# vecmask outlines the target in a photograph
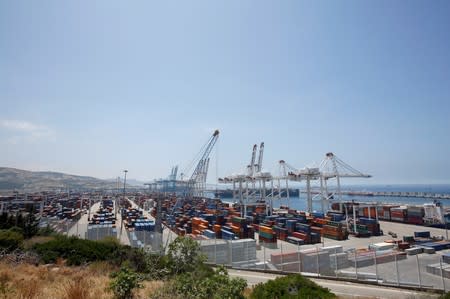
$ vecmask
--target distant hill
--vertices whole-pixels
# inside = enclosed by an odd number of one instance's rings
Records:
[[[29,171],[12,168],[0,167],[0,191],[11,191],[15,190],[22,191],[48,191],[56,189],[64,189],[68,188],[73,189],[107,189],[116,188],[116,182],[109,181],[87,176],[80,176],[48,171],[39,172]]]

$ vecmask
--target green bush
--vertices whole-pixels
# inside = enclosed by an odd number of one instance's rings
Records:
[[[122,267],[119,271],[112,274],[112,279],[110,283],[110,288],[113,292],[116,299],[130,299],[134,297],[133,292],[134,289],[142,287],[139,275],[130,269],[126,267]]]
[[[440,299],[450,299],[450,292],[446,292],[448,293],[443,294],[438,298]]]
[[[39,236],[52,236],[56,235],[56,233],[54,229],[53,229],[48,225],[45,227],[43,227],[39,229],[36,235]]]
[[[194,240],[188,237],[178,237],[169,245],[168,256],[167,254],[168,261],[168,265],[171,270],[172,274],[176,274],[193,271],[198,268],[198,266],[202,265],[205,260],[205,256],[201,254],[200,249],[200,245]]]
[[[244,290],[247,285],[246,281],[241,278],[230,278],[225,268],[224,267],[220,267],[215,270],[208,267],[202,267],[195,271],[183,273],[176,276],[171,280],[166,282],[164,286],[152,294],[151,299],[164,299],[168,298],[175,299],[181,298],[186,299],[239,299],[244,298],[243,293]]]
[[[14,229],[9,229],[11,230],[0,230],[0,247],[1,249],[5,249],[9,252],[14,250],[17,248],[21,247],[23,242],[23,238],[22,234],[18,232]]]
[[[44,243],[35,244],[33,248],[41,257],[45,263],[54,263],[58,257],[66,259],[69,265],[79,265],[94,261],[108,260],[113,264],[119,266],[126,261],[128,262],[129,266],[138,271],[145,271],[145,263],[141,263],[144,259],[144,253],[140,250],[126,246],[121,245],[114,239],[107,239],[100,241],[83,240],[76,237],[70,237],[59,235],[54,239]]]
[[[289,299],[294,298],[317,299],[321,299],[336,298],[336,296],[327,289],[320,286],[299,274],[294,274],[276,278],[265,283],[261,283],[255,286],[250,296],[253,299]]]
[[[114,244],[103,243],[79,239],[75,237],[57,236],[55,239],[48,242],[34,245],[34,248],[38,254],[42,257],[45,263],[50,263],[55,262],[57,257],[67,259],[69,265],[79,265],[91,261],[107,259],[116,249],[116,245]]]
[[[141,271],[147,274],[145,279],[154,280],[159,280],[163,279],[167,277],[171,274],[168,261],[168,257],[157,254],[147,253],[144,260],[145,262],[145,271]],[[141,263],[144,267],[144,263]]]

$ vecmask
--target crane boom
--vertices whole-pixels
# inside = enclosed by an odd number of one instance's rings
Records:
[[[203,153],[194,171],[191,176],[190,181],[196,181],[200,178],[202,177],[202,171],[203,167],[211,152],[218,138],[219,134],[219,130],[215,130],[214,134],[211,137],[208,141],[207,144],[206,148]]]
[[[248,176],[253,176],[254,172],[254,166],[256,157],[257,145],[258,144],[254,144],[252,152],[252,154],[251,158],[250,163],[247,168],[248,168]]]
[[[203,195],[206,185],[207,174],[209,166],[209,156],[214,146],[217,141],[219,135],[219,131],[215,130],[213,134],[207,142],[202,148],[200,152],[201,156],[197,163],[197,164],[189,180],[188,179],[189,192],[190,196],[194,196],[203,197]]]
[[[264,142],[261,142],[260,147],[259,155],[258,159],[258,163],[256,167],[256,170],[257,172],[261,172],[262,168],[263,155],[264,151]]]

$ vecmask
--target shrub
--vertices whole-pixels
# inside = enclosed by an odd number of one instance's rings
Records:
[[[171,273],[169,266],[168,257],[166,256],[161,255],[157,254],[147,253],[145,257],[145,271],[143,272],[147,273],[146,278],[146,279],[153,280],[160,280],[165,278],[169,276]]]
[[[446,292],[448,293],[443,294],[438,298],[440,299],[450,299],[450,292]]]
[[[327,289],[320,286],[299,274],[293,274],[286,276],[276,278],[265,283],[261,283],[255,286],[250,296],[253,299],[266,299],[296,298],[321,299],[336,298],[336,296]]]
[[[43,243],[34,244],[33,247],[42,258],[45,263],[54,263],[58,257],[67,259],[68,265],[80,265],[88,262],[100,260],[116,260],[120,245],[118,243],[107,241],[101,242],[79,239],[76,237],[68,237],[60,235],[47,242]]]
[[[0,248],[5,249],[8,251],[12,251],[22,246],[23,238],[22,234],[13,230],[0,230]]]
[[[138,272],[149,272],[152,270],[146,262],[147,254],[141,249],[135,248],[128,246],[122,245],[114,238],[105,239],[101,241],[95,241],[80,239],[76,237],[69,237],[62,235],[57,236],[42,240],[44,242],[28,242],[29,244],[42,259],[43,263],[55,263],[58,258],[66,259],[68,265],[80,265],[96,261],[107,261],[113,266],[120,266],[124,264]]]
[[[237,299],[244,298],[243,293],[244,290],[247,285],[246,281],[240,278],[230,278],[224,266],[214,270],[210,268],[204,267],[193,272],[183,273],[175,277],[170,281],[165,284],[165,286],[155,292],[151,297],[153,299],[177,298],[190,299],[215,299],[230,298]]]
[[[36,235],[39,236],[52,236],[56,235],[56,234],[55,230],[48,225],[45,227],[39,228],[39,229]]]
[[[167,255],[170,268],[173,274],[178,274],[180,273],[193,271],[200,265],[202,265],[205,260],[205,256],[201,254],[200,249],[200,245],[194,240],[190,238],[186,237],[177,237],[169,246],[168,255]]]
[[[113,279],[110,283],[110,288],[113,292],[116,299],[130,299],[134,297],[133,292],[134,289],[142,287],[140,280],[141,280],[137,273],[126,267],[122,267],[119,271],[112,274]]]

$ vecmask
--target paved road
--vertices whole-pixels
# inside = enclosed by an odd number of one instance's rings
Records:
[[[423,299],[428,298],[438,298],[438,295],[433,295],[425,293],[401,289],[378,286],[360,284],[348,282],[343,282],[321,279],[310,279],[320,285],[329,289],[341,298],[369,298],[408,299],[419,298]],[[283,275],[236,270],[229,269],[229,275],[235,277],[240,277],[246,280],[249,285],[252,286],[258,283],[267,281]]]
[[[79,237],[84,239],[87,231],[88,221],[88,214],[84,214],[79,220],[79,221],[70,228],[68,234],[72,236],[78,235]],[[117,214],[116,226],[118,234],[117,237],[121,243],[126,245],[130,245],[130,242],[125,228],[126,227],[121,227],[121,216],[119,212]],[[91,218],[100,207],[100,201],[91,206],[90,213]],[[122,228],[122,232],[121,229]]]
[[[163,247],[167,247],[171,242],[177,238],[177,234],[174,233],[174,232],[164,225],[163,226]],[[155,221],[155,218],[147,211],[139,208],[135,202],[133,200],[129,199],[128,199],[131,204],[133,208],[137,208],[138,209],[143,210],[143,216],[144,216],[151,220]]]
[[[86,230],[87,232],[88,220],[88,212],[87,214],[83,214],[76,224],[73,225],[69,230],[68,235],[72,236],[76,236],[77,235],[81,238],[85,238]],[[91,216],[98,210],[100,206],[100,202],[97,202],[91,206],[90,213],[91,211]]]

